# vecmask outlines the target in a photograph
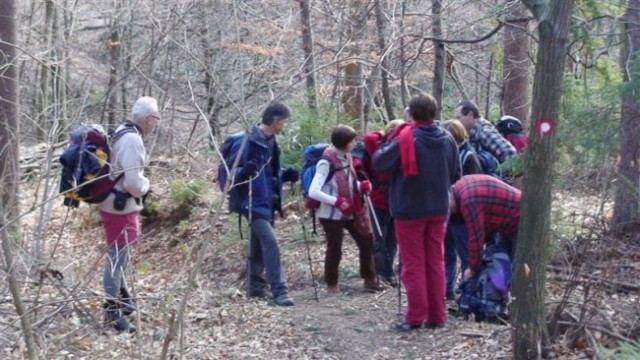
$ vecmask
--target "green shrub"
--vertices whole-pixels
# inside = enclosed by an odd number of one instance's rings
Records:
[[[293,166],[300,166],[302,162],[302,150],[307,145],[329,141],[331,132],[336,125],[340,122],[336,117],[335,111],[330,103],[320,103],[316,111],[311,110],[303,104],[295,102],[290,104],[292,115],[279,142],[282,152],[282,163],[284,167]]]
[[[628,343],[623,343],[616,349],[610,350],[606,349],[601,351],[601,358],[605,359],[618,360],[633,360],[640,359],[640,342],[633,342]]]
[[[192,205],[200,198],[206,195],[209,189],[209,182],[202,180],[191,180],[187,181],[181,180],[175,180],[171,182],[171,198],[174,203],[179,206],[185,204]]]

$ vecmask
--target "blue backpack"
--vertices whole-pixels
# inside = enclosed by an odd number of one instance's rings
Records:
[[[236,155],[244,140],[245,132],[243,131],[229,136],[224,140],[221,151],[222,157],[218,166],[217,175],[216,180],[221,191],[224,191],[228,178],[228,173],[224,163],[230,170],[236,158]],[[248,151],[244,151],[242,161],[245,161],[248,156]],[[245,145],[249,147],[249,144]]]
[[[490,152],[476,145],[474,149],[480,163],[483,173],[492,176],[501,178],[500,173],[498,169],[500,164],[496,157]],[[466,151],[462,156],[462,165],[466,162],[468,156],[470,156],[470,151]]]
[[[64,205],[77,208],[82,201],[91,204],[100,203],[106,199],[113,190],[114,186],[125,174],[120,174],[115,180],[110,177],[111,170],[110,145],[126,133],[135,132],[142,136],[142,130],[136,125],[128,121],[120,131],[107,133],[100,124],[83,124],[76,127],[71,131],[69,143],[58,160],[62,165],[59,191],[64,194]]]
[[[303,194],[305,201],[305,207],[310,210],[314,210],[321,204],[315,200],[308,197],[309,190],[316,171],[316,164],[322,159],[327,157],[323,156],[324,152],[330,145],[326,143],[320,143],[307,146],[303,149],[303,163],[301,175],[301,183]],[[366,154],[363,143],[359,141],[351,152],[354,162],[354,167],[357,173],[361,165]],[[330,170],[326,180],[326,182],[330,181],[337,170],[343,170],[341,169],[334,169],[332,162],[329,160]]]
[[[484,254],[481,266],[473,277],[460,285],[461,295],[458,300],[458,308],[466,320],[473,314],[477,322],[485,321],[494,322],[506,317],[507,304],[511,278],[511,261],[507,250],[502,246],[498,244],[494,244],[487,247]]]
[[[315,168],[317,163],[323,156],[324,151],[328,148],[329,144],[323,143],[306,146],[303,150],[303,155],[302,178],[301,185],[302,185],[304,196],[307,197],[310,185],[315,174]]]

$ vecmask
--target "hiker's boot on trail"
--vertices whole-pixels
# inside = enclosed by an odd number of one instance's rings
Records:
[[[136,331],[136,329],[123,314],[121,307],[116,301],[112,300],[108,300],[104,305],[105,311],[105,321],[107,325],[115,329],[120,332],[127,332],[132,333]]]
[[[288,306],[294,306],[294,304],[293,300],[289,297],[287,293],[283,293],[273,298],[276,305],[281,306],[287,307]]]
[[[328,285],[327,288],[327,292],[328,294],[333,296],[338,295],[340,295],[340,290],[338,286],[339,285]]]
[[[136,302],[134,298],[133,298],[125,287],[120,288],[120,298],[119,303],[120,307],[124,316],[130,316],[136,309]]]
[[[364,290],[367,292],[380,292],[384,290],[384,286],[383,286],[379,283],[375,277],[371,278],[369,278],[364,280]]]

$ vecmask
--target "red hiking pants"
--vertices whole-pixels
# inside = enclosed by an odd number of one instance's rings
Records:
[[[425,323],[431,325],[438,325],[446,323],[444,249],[447,215],[432,216],[415,219],[395,219],[395,228],[401,262],[401,278],[407,292],[408,306],[405,316],[405,320],[408,324],[417,325]]]

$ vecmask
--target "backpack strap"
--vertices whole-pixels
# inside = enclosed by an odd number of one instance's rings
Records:
[[[471,151],[468,149],[463,149],[461,155],[460,153],[461,162],[461,166],[464,167],[464,165],[471,154]]]
[[[140,137],[144,139],[144,133],[141,127],[131,121],[126,121],[120,129],[115,131],[110,135],[109,139],[111,144],[115,143],[119,139],[126,133],[137,133]]]
[[[143,140],[144,134],[141,127],[131,121],[128,120],[124,123],[122,128],[113,132],[109,137],[109,147],[110,147],[125,134],[130,133],[135,133],[139,135]],[[130,193],[126,192],[121,192],[113,188],[110,192],[117,193],[121,193],[128,197],[133,197]],[[118,175],[114,181],[114,184],[118,183],[125,175],[124,171],[119,175]],[[142,198],[134,198],[137,204],[140,204]]]

